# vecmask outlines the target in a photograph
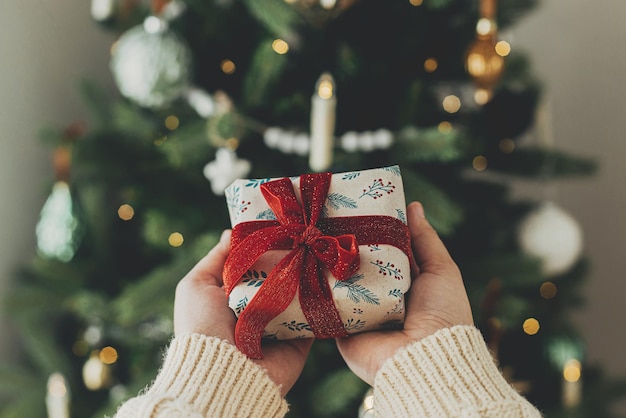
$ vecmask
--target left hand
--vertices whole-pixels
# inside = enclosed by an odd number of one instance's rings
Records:
[[[174,330],[176,335],[196,333],[212,336],[225,340],[231,344],[235,344],[234,334],[236,319],[233,311],[229,308],[226,295],[223,288],[223,269],[229,250],[230,230],[226,230],[222,235],[218,244],[203,258],[192,269],[177,285],[174,310]],[[264,343],[263,350],[264,359],[252,360],[264,369],[272,381],[279,385],[283,396],[292,388],[302,371],[307,356],[313,341],[312,339],[297,339]]]

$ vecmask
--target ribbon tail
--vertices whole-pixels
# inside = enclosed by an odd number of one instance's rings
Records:
[[[299,298],[303,313],[315,334],[316,338],[331,338],[347,336],[343,323],[333,299],[331,290],[327,280],[324,276],[321,268],[318,263],[314,254],[307,251],[305,255],[304,264],[304,274],[301,276]]]
[[[297,247],[277,264],[258,291],[238,318],[235,330],[235,342],[238,349],[250,358],[258,359],[262,358],[261,340],[264,330],[269,322],[285,310],[292,302],[298,290],[299,278],[302,274],[302,269],[305,251],[303,247]]]

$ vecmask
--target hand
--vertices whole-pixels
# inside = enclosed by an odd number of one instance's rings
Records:
[[[226,230],[222,235],[219,242],[179,283],[176,289],[174,312],[174,330],[176,335],[196,333],[212,336],[225,340],[234,345],[234,334],[236,319],[233,312],[228,306],[227,297],[224,291],[222,274],[225,261],[229,252],[230,230]],[[273,381],[281,387],[283,397],[295,383],[301,373],[313,339],[301,339],[275,342],[264,344],[263,350],[264,358],[254,361],[262,367]]]
[[[417,265],[414,270],[419,271],[418,276],[414,279],[407,297],[407,307],[404,329],[396,331],[377,331],[361,333],[337,340],[338,349],[351,370],[369,384],[373,386],[376,374],[386,360],[394,355],[398,349],[429,336],[442,329],[461,324],[473,325],[471,310],[460,272],[438,235],[425,218],[421,204],[414,202],[407,207],[407,215],[413,251]]]

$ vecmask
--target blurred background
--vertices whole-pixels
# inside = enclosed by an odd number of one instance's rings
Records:
[[[571,315],[582,331],[586,345],[588,362],[602,364],[612,376],[626,376],[626,358],[623,353],[626,337],[622,322],[626,317],[626,265],[623,253],[626,246],[626,194],[624,188],[626,149],[624,122],[626,118],[626,55],[622,46],[626,31],[623,21],[626,14],[626,3],[619,0],[599,0],[592,2],[580,0],[544,0],[505,34],[514,50],[522,49],[528,54],[537,77],[542,83],[549,101],[554,144],[561,149],[596,159],[599,164],[598,173],[589,178],[557,181],[552,190],[554,200],[577,220],[584,232],[584,249],[593,264],[584,287],[585,306]],[[49,125],[62,126],[88,115],[77,91],[82,78],[94,79],[111,89],[115,88],[109,69],[110,49],[114,34],[102,30],[90,17],[89,1],[41,0],[34,2],[3,1],[0,17],[0,121],[3,149],[0,153],[0,228],[4,238],[0,240],[0,294],[5,294],[15,278],[15,270],[33,257],[35,250],[35,228],[41,208],[49,192],[52,168],[50,148],[42,145],[38,137],[41,128]],[[0,324],[0,357],[6,359],[17,358],[13,331],[6,321],[11,312],[2,312]],[[514,195],[523,198],[535,198],[543,190],[533,181],[514,181]]]

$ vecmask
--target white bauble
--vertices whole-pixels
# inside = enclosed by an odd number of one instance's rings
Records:
[[[581,227],[574,218],[552,202],[546,202],[537,209],[529,214],[520,224],[518,234],[519,243],[524,252],[542,259],[542,272],[548,276],[552,276],[564,273],[571,268],[580,256],[583,248],[583,239]]]
[[[345,132],[341,138],[341,145],[344,150],[348,152],[356,152],[359,147],[359,138],[357,133],[352,131],[347,131],[349,132]]]
[[[183,40],[168,28],[167,22],[156,17],[152,16],[147,18],[143,25],[138,25],[124,33],[116,43],[110,65],[116,83],[122,95],[145,107],[158,108],[166,105],[179,98],[188,91],[191,77],[190,73],[191,65],[191,52]]]

